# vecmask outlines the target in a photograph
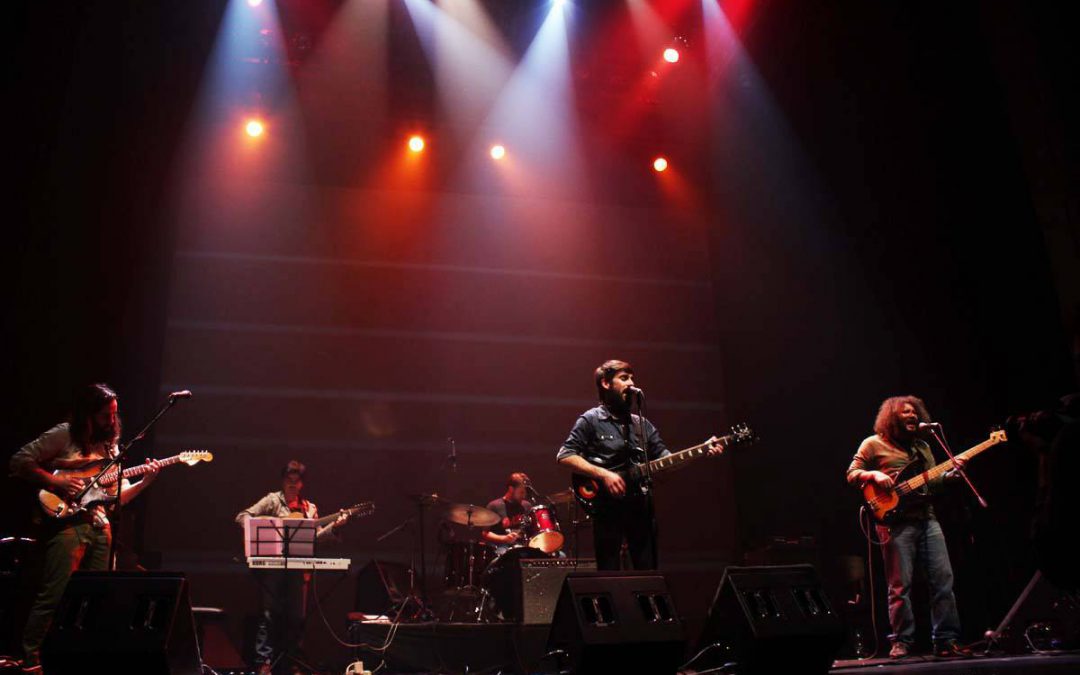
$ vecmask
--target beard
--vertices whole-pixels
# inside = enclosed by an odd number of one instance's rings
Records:
[[[603,404],[619,417],[629,413],[630,407],[630,403],[625,396],[617,393],[612,389],[608,389],[604,391]]]
[[[94,444],[109,442],[114,442],[118,439],[120,431],[119,420],[115,424],[104,426],[103,427],[92,424],[90,432],[89,441]]]

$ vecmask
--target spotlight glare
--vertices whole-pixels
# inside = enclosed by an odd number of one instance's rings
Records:
[[[411,152],[418,153],[424,150],[425,144],[424,138],[418,135],[412,135],[408,141],[408,147]]]
[[[664,50],[663,55],[664,60],[670,63],[674,63],[678,62],[680,58],[680,54],[678,50],[674,48],[670,47]]]
[[[553,0],[553,4],[554,8],[559,9],[563,8],[566,4],[566,0]]]
[[[656,172],[660,173],[665,171],[668,167],[668,160],[664,157],[661,156],[656,158],[653,163],[653,167]]]
[[[251,7],[257,7],[262,4],[262,0],[247,0],[247,4]]]
[[[506,154],[506,150],[504,146],[498,144],[492,146],[490,150],[490,156],[495,160],[500,160],[504,158]]]
[[[256,119],[250,119],[245,125],[245,131],[248,136],[254,138],[260,137],[265,132],[265,127],[263,123]]]

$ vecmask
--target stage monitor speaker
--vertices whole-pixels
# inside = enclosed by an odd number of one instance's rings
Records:
[[[704,629],[694,653],[708,650],[694,666],[700,669],[708,665],[720,665],[734,656],[738,673],[761,674],[786,673],[794,675],[827,674],[845,637],[843,623],[824,592],[815,570],[810,564],[784,566],[728,567],[719,584],[709,611]],[[718,643],[722,648],[709,648]]]
[[[410,567],[404,564],[373,559],[360,570],[357,580],[356,601],[356,610],[365,614],[380,615],[388,615],[398,607],[404,598],[410,594]]]
[[[92,671],[136,675],[201,675],[201,664],[186,580],[182,574],[150,572],[75,572],[67,585],[43,645],[42,659],[45,672],[59,675]]]
[[[681,663],[685,648],[683,626],[663,576],[655,572],[598,572],[594,573],[571,573],[566,576],[556,607],[548,642],[549,649],[565,651],[572,672],[580,674],[626,672],[648,673],[652,675],[675,674]]]
[[[592,572],[596,570],[596,563],[594,559],[548,558],[520,560],[520,594],[515,595],[517,610],[514,616],[519,617],[522,624],[529,625],[551,625],[557,601],[566,575],[575,572]]]

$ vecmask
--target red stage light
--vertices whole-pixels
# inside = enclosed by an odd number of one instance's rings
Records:
[[[408,141],[408,147],[411,152],[418,153],[424,150],[426,144],[424,138],[418,135],[412,135]]]
[[[669,164],[667,159],[661,156],[656,158],[653,163],[653,167],[655,171],[659,173],[667,170]]]
[[[247,135],[253,138],[260,137],[265,132],[265,127],[263,123],[255,118],[247,121],[244,128]]]
[[[674,63],[678,62],[680,58],[680,54],[678,50],[674,48],[670,47],[664,50],[663,55],[664,60],[670,63]]]
[[[504,158],[506,154],[506,150],[504,146],[497,144],[492,146],[490,150],[490,156],[495,160],[500,160]]]

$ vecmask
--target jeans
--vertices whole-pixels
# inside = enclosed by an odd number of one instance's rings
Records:
[[[914,568],[917,561],[923,566],[928,582],[933,641],[956,640],[960,635],[960,622],[953,587],[954,578],[943,533],[937,519],[930,518],[896,523],[889,527],[878,526],[878,536],[889,541],[883,548],[885,572],[889,593],[889,616],[892,632],[888,637],[892,642],[914,643],[915,623],[910,594]]]
[[[96,528],[87,520],[56,525],[51,534],[44,537],[44,550],[42,576],[38,592],[23,631],[23,652],[26,663],[31,666],[40,662],[40,648],[73,571],[78,570],[107,571],[111,541],[111,532],[109,528]]]
[[[655,570],[658,564],[656,553],[655,521],[648,502],[643,496],[628,496],[605,507],[604,511],[595,516],[593,529],[595,554],[598,570],[620,570],[620,551],[622,543],[625,538],[634,570]]]

